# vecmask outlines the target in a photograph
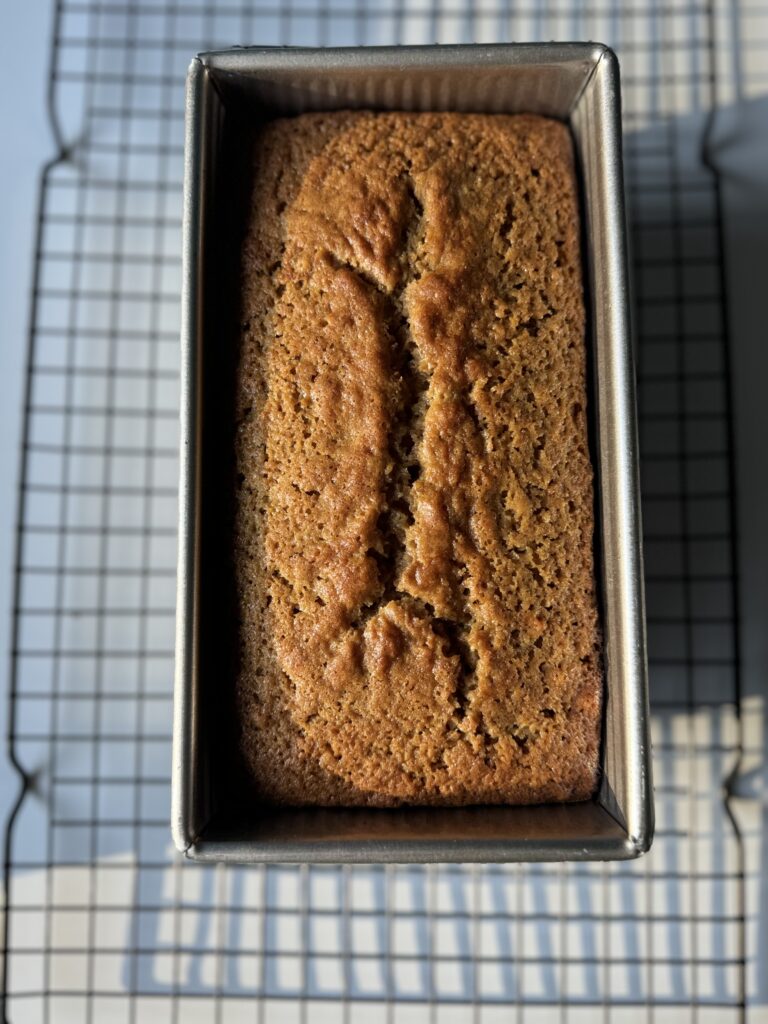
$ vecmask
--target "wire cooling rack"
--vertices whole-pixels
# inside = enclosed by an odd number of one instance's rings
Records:
[[[727,795],[742,750],[737,633],[732,435],[720,185],[709,158],[713,109],[720,90],[732,89],[740,43],[736,15],[707,3],[575,3],[310,0],[292,4],[58,0],[50,79],[51,123],[59,151],[42,176],[26,399],[12,660],[10,751],[22,785],[6,834],[5,1013],[13,1022],[246,1021],[544,1023],[550,1021],[742,1021],[746,1016],[750,935],[746,921],[744,844]],[[615,46],[622,63],[627,171],[636,297],[648,607],[658,830],[651,855],[630,864],[461,867],[204,867],[181,861],[171,847],[168,821],[175,557],[183,80],[190,56],[203,49],[240,43],[320,45],[532,40],[597,39]]]

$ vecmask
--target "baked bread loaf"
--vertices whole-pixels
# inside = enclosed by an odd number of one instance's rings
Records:
[[[587,438],[584,299],[580,264],[578,199],[570,137],[564,124],[536,116],[335,112],[274,121],[260,132],[254,144],[252,193],[242,252],[242,335],[237,373],[234,573],[238,604],[237,690],[241,760],[261,799],[293,805],[516,804],[587,799],[597,786],[602,677],[593,552],[593,478]]]

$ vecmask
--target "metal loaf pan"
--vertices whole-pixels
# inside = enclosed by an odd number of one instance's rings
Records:
[[[622,172],[619,70],[615,55],[601,44],[567,44],[327,49],[252,48],[202,54],[192,62],[188,76],[184,199],[180,522],[174,734],[172,830],[177,847],[196,861],[421,862],[605,860],[633,858],[649,848],[653,831],[634,380],[631,349]],[[215,550],[209,525],[215,509],[222,452],[216,448],[221,402],[214,391],[217,368],[227,342],[221,331],[227,284],[221,269],[237,244],[227,239],[222,206],[230,192],[226,169],[238,144],[238,118],[256,121],[305,111],[351,108],[541,113],[568,121],[574,136],[581,183],[591,370],[591,403],[597,483],[597,563],[600,574],[607,682],[600,794],[590,803],[555,806],[393,810],[325,809],[290,810],[235,804],[224,798],[230,781],[222,775],[220,708],[231,679],[215,614],[222,548]]]

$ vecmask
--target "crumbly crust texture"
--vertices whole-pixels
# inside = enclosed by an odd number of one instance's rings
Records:
[[[237,374],[234,560],[237,600],[239,753],[260,798],[289,805],[516,804],[587,799],[597,786],[602,677],[593,552],[593,478],[587,440],[585,328],[577,193],[570,136],[564,124],[536,116],[338,112],[277,120],[259,132],[253,147],[253,185],[242,255],[242,336]]]

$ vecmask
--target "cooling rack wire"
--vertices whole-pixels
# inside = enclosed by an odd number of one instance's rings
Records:
[[[751,974],[759,930],[747,913],[750,850],[761,838],[734,814],[728,786],[744,753],[746,712],[740,693],[732,414],[721,183],[712,152],[715,107],[750,89],[765,89],[768,11],[749,8],[763,32],[743,39],[741,8],[682,0],[664,3],[396,0],[307,0],[287,4],[142,0],[58,0],[52,44],[49,101],[56,156],[42,171],[26,389],[12,656],[10,751],[21,781],[19,799],[5,833],[5,1012],[10,1022],[303,1022],[484,1024],[741,1022],[767,983]],[[622,65],[626,164],[635,295],[652,704],[658,829],[651,855],[633,863],[519,866],[230,867],[185,864],[171,848],[168,821],[175,560],[183,79],[193,53],[237,43],[323,45],[525,41],[594,38],[615,47]]]

